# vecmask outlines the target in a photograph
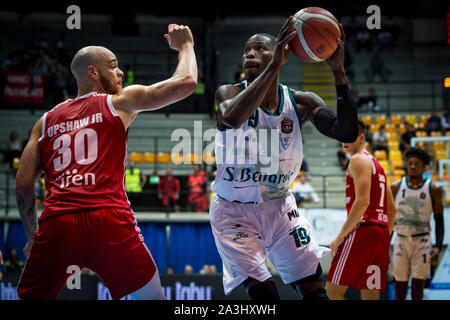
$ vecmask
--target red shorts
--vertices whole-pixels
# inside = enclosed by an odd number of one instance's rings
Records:
[[[366,289],[379,289],[385,292],[389,263],[390,240],[388,228],[373,224],[361,224],[348,234],[344,242],[338,247],[337,252],[333,260],[326,280],[334,284],[351,287],[359,290]]]
[[[96,274],[109,290],[113,299],[118,299],[141,288],[153,278],[156,270],[156,266],[137,225],[134,213],[128,210],[108,208],[59,215],[43,220],[33,238],[34,242],[17,287],[18,295],[21,299],[49,299],[56,300],[64,289],[68,277],[72,275],[73,271],[68,273],[67,268],[73,264],[81,268],[89,268]]]

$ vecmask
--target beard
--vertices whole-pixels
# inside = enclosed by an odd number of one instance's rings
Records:
[[[120,89],[118,84],[116,84],[109,79],[100,74],[100,79],[99,77],[100,84],[104,91],[109,94],[114,94],[118,93]]]

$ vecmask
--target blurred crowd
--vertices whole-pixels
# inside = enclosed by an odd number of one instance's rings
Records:
[[[66,99],[67,97],[76,95],[76,84],[74,79],[70,74],[70,64],[73,53],[68,50],[65,42],[66,34],[62,33],[56,38],[52,35],[46,32],[38,32],[29,43],[25,43],[22,48],[15,50],[8,50],[5,45],[6,41],[4,37],[0,37],[0,92],[3,92],[6,80],[6,74],[9,72],[22,72],[30,75],[31,85],[30,91],[34,86],[34,76],[42,75],[44,78],[44,90],[45,100],[52,104],[58,103]]]

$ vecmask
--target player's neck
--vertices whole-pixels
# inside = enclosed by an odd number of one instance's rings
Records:
[[[97,85],[89,86],[78,85],[78,89],[77,98],[81,97],[92,92],[100,92],[100,93],[104,92],[103,88],[99,88]]]
[[[364,146],[359,147],[361,148],[355,149],[355,151],[350,153],[351,156],[353,156],[363,151],[367,151],[366,150]]]
[[[417,187],[421,185],[422,184],[424,180],[422,175],[419,175],[415,176],[407,176],[408,180],[408,185],[411,187]]]

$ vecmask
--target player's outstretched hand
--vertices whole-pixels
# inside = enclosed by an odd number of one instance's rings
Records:
[[[192,32],[188,26],[173,24],[168,24],[168,33],[164,35],[171,49],[178,51],[182,49],[185,44],[189,44],[193,46],[194,42]]]
[[[286,21],[279,33],[276,39],[275,50],[274,55],[272,59],[272,63],[277,67],[281,67],[287,61],[290,51],[288,45],[288,43],[297,33],[293,27],[294,21],[291,15]]]
[[[337,39],[338,46],[336,50],[326,61],[330,66],[333,70],[345,71],[344,70],[344,45],[346,38],[346,37],[345,33],[341,24],[339,24],[339,26],[341,34],[341,39]]]
[[[3,259],[2,258],[2,253],[0,250],[0,265],[3,265],[4,263]]]
[[[33,244],[33,240],[31,240],[27,242],[23,250],[25,257],[28,259],[31,249],[31,248]]]

